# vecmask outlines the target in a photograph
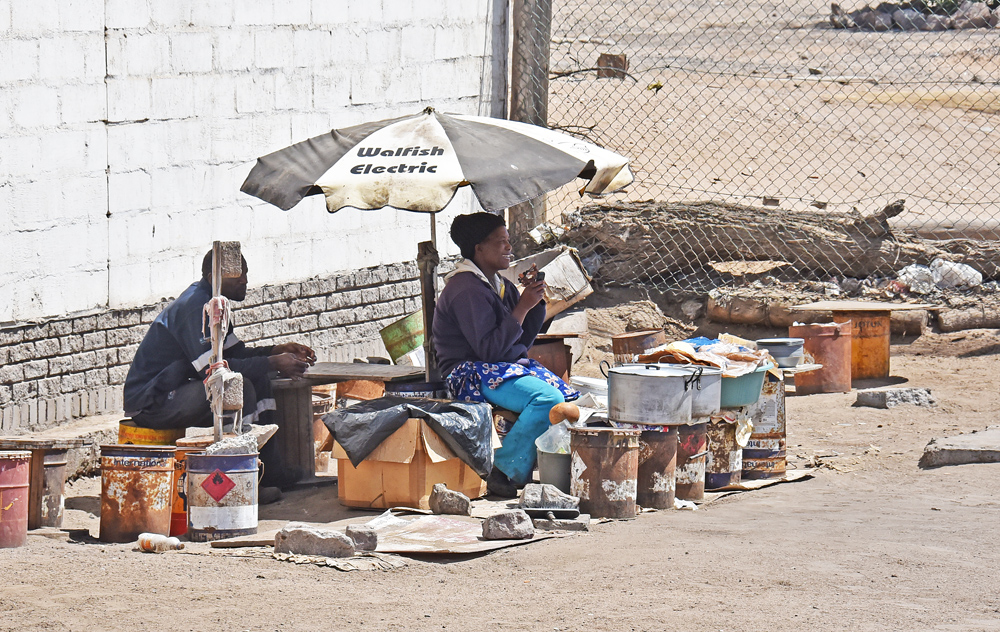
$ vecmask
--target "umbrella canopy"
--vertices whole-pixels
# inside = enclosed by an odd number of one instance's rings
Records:
[[[589,180],[579,192],[600,195],[618,191],[633,181],[626,158],[579,139],[538,126],[487,117],[442,114],[429,107],[419,114],[334,130],[259,158],[240,190],[288,211],[307,195],[324,193],[328,211],[334,212],[342,208],[377,209],[385,207],[432,213],[442,210],[450,202],[459,186],[470,185],[482,208],[495,212],[538,197],[579,177]]]

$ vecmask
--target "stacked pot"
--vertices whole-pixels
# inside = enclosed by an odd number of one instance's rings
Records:
[[[675,497],[685,500],[700,500],[705,495],[706,427],[709,418],[719,412],[722,374],[720,369],[709,367],[666,364],[635,364],[605,368],[609,391],[608,416],[613,423],[641,428],[639,463],[637,477],[637,501],[641,506],[672,509]]]

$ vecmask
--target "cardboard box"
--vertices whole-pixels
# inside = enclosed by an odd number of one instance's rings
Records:
[[[458,491],[473,499],[486,495],[486,484],[470,467],[459,458],[423,420],[411,418],[403,426],[384,441],[355,469],[340,444],[335,442],[332,455],[337,461],[339,502],[345,506],[378,509],[401,507],[429,509],[428,499],[434,484],[443,482],[451,490]],[[499,443],[494,434],[494,444]]]
[[[549,319],[590,295],[593,291],[589,277],[584,268],[575,249],[565,246],[561,246],[512,262],[511,267],[499,273],[516,284],[519,274],[530,267],[534,263],[540,271],[544,272],[547,289],[545,297],[546,305],[546,318]]]

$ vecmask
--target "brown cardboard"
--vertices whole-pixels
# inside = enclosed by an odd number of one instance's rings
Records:
[[[435,432],[421,419],[409,419],[402,427],[384,441],[355,469],[340,444],[335,442],[332,455],[337,461],[339,501],[345,506],[381,509],[400,506],[429,509],[428,500],[434,484],[443,483],[450,489],[476,499],[486,494],[486,483],[447,446]]]
[[[513,262],[507,270],[503,270],[499,273],[516,284],[518,275],[535,264],[540,272],[544,272],[547,287],[545,296],[546,306],[546,318],[549,319],[590,295],[593,291],[590,281],[590,277],[585,270],[576,250],[567,246],[547,250]]]

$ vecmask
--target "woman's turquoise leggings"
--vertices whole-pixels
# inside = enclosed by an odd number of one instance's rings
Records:
[[[549,412],[552,407],[564,401],[564,397],[557,388],[534,376],[522,376],[505,380],[496,389],[485,386],[480,391],[489,403],[519,414],[518,420],[503,440],[503,446],[494,453],[494,464],[520,488],[530,482],[537,456],[534,441],[549,428]]]

